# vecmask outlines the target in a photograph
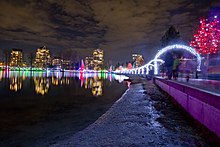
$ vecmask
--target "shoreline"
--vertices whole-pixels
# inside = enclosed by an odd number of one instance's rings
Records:
[[[136,77],[138,78],[133,79],[131,86],[123,95],[123,96],[112,105],[109,110],[100,117],[92,124],[83,130],[64,139],[53,144],[49,144],[48,146],[56,147],[61,146],[130,146],[162,146],[166,145],[189,146],[208,146],[206,140],[200,136],[189,122],[187,122],[186,117],[177,109],[171,103],[169,106],[169,99],[164,100],[158,97],[164,97],[164,93],[160,92],[158,88],[154,85],[153,85],[152,81],[148,81],[144,78]],[[174,111],[172,112],[169,115],[169,111]]]

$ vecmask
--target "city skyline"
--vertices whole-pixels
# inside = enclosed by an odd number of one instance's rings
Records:
[[[85,147],[98,146],[220,146],[220,18],[220,0],[0,0],[0,115],[1,119],[0,124],[0,147],[59,146],[81,146]]]
[[[187,44],[192,39],[194,30],[198,27],[200,17],[208,17],[214,14],[220,14],[216,10],[220,7],[220,3],[216,0],[196,0],[190,2],[186,0],[178,1],[173,0],[172,2],[167,0],[159,1],[107,1],[105,2],[97,0],[87,1],[37,1],[28,0],[22,1],[6,1],[4,0],[0,2],[1,9],[0,12],[0,21],[1,19],[0,29],[1,33],[0,38],[0,49],[19,48],[25,52],[34,52],[40,46],[47,46],[55,54],[68,51],[77,52],[80,56],[85,57],[92,53],[94,49],[99,48],[103,49],[105,53],[105,57],[106,61],[110,61],[114,64],[118,62],[125,62],[130,60],[131,53],[138,53],[143,55],[145,61],[149,61],[161,46],[160,40],[166,30],[173,24],[180,33],[183,44]]]
[[[104,63],[109,65],[110,66],[114,66],[107,61],[107,63],[104,62],[104,54],[103,50],[99,49],[94,49],[92,54],[91,55],[87,55],[84,59],[77,60],[76,59],[74,63],[69,57],[68,59],[62,55],[54,55],[54,53],[51,57],[50,50],[46,46],[42,46],[35,50],[36,51],[29,54],[25,53],[24,53],[22,49],[13,48],[5,50],[3,52],[7,51],[7,55],[5,53],[1,56],[0,57],[0,61],[5,67],[6,65],[13,67],[24,67],[28,66],[29,67],[46,68],[47,61],[48,63],[47,67],[52,66],[53,66],[61,68],[62,64],[68,62],[72,63],[77,64],[81,61],[85,62],[86,69],[93,69],[94,66],[101,68],[104,64]],[[126,65],[129,63],[134,63],[135,61],[135,66],[133,67],[139,67],[143,65],[144,63],[143,55],[139,54],[133,53],[130,59],[130,60],[125,63],[117,63],[116,66],[119,64],[120,65]],[[5,61],[6,59],[6,55],[7,57],[7,62]]]

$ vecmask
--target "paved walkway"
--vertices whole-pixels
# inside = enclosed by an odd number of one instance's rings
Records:
[[[201,79],[189,79],[189,81],[185,81],[187,80],[184,78],[180,78],[179,77],[178,82],[182,82],[181,83],[196,87],[197,88],[198,88],[212,92],[220,94],[220,81],[215,80]]]
[[[167,116],[160,112],[163,111],[170,111],[165,108],[170,107],[162,102],[154,102],[164,99],[163,96],[152,82],[150,83],[140,84],[133,84],[130,88],[109,110],[94,123],[82,131],[77,133],[65,140],[57,142],[58,143],[47,145],[55,147],[64,146],[82,147],[101,146],[167,146],[204,146],[207,144],[195,132],[187,123],[184,117],[182,117],[180,113],[175,111],[176,110],[169,112]],[[148,94],[156,96],[157,100],[151,100]],[[160,93],[157,95],[158,91]],[[145,92],[144,87],[146,90]]]
[[[180,83],[195,87],[200,89],[208,91],[212,93],[215,93],[220,94],[220,81],[216,80],[203,79],[199,79],[189,78],[188,82],[186,79],[187,78],[178,78],[177,80],[173,80],[172,78],[172,81],[176,82],[180,82]],[[164,77],[156,77],[159,78],[165,79]]]

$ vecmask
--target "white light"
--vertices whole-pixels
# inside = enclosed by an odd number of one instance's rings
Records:
[[[213,17],[216,19],[217,17],[217,15]]]
[[[201,56],[197,53],[195,49],[188,46],[177,44],[173,45],[171,45],[164,48],[160,50],[161,51],[157,53],[154,59],[158,59],[161,55],[169,50],[178,49],[183,49],[190,52],[192,54],[196,56],[197,58],[197,63],[198,63],[197,67],[197,71],[200,71],[201,61]],[[155,68],[154,72],[155,70],[154,74],[158,74],[158,70],[156,65],[155,64]]]
[[[152,66],[154,67],[154,74],[157,75],[158,73],[158,66],[157,62],[165,63],[164,62],[162,59],[159,59],[160,56],[169,50],[178,49],[183,49],[189,52],[197,57],[197,71],[200,71],[201,61],[201,57],[196,51],[194,48],[188,46],[177,44],[173,45],[171,45],[164,48],[160,50],[159,50],[154,59],[150,61],[146,64],[140,67],[131,69],[129,69],[125,70],[132,74],[138,74],[136,73],[140,74],[141,73],[140,70],[142,70],[142,74],[144,73],[144,69],[146,69],[146,74],[149,74],[149,67]]]

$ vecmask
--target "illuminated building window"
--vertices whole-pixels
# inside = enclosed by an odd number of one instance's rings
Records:
[[[138,54],[132,54],[132,57],[134,64],[133,66],[136,68],[142,66],[144,64],[144,60],[142,55]]]
[[[10,62],[10,66],[15,67],[22,67],[23,65],[22,50],[20,49],[12,49],[11,54]]]
[[[90,70],[94,68],[93,59],[93,57],[86,57],[85,60],[85,69]]]
[[[104,55],[103,50],[97,49],[93,51],[93,60],[94,70],[101,70],[104,62],[104,58],[103,57]]]
[[[38,48],[36,54],[35,61],[34,63],[35,67],[40,68],[47,68],[50,64],[50,60],[51,58],[49,49],[45,48],[47,47],[45,46]]]

